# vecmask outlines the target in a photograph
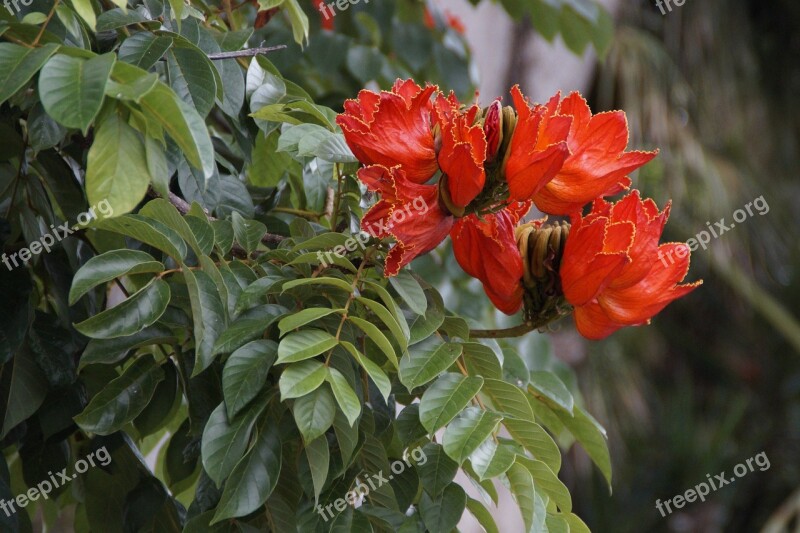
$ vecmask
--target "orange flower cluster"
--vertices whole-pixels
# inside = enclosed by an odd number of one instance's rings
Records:
[[[573,225],[563,253],[559,275],[565,299],[574,307],[578,329],[587,338],[602,338],[623,326],[643,324],[673,300],[693,290],[698,284],[678,285],[688,271],[689,259],[664,267],[656,254],[684,244],[658,244],[670,207],[659,213],[653,200],[642,200],[636,190],[613,205],[602,199],[630,188],[628,174],[654,158],[658,152],[627,152],[628,123],[623,112],[592,114],[585,100],[576,92],[563,99],[559,93],[544,105],[531,104],[516,86],[510,91],[514,108],[503,107],[498,99],[485,109],[460,104],[453,94],[445,95],[434,86],[421,87],[412,80],[398,80],[390,91],[374,92],[362,89],[357,99],[347,101],[337,120],[353,153],[364,165],[357,176],[371,190],[381,194],[380,201],[363,217],[362,228],[383,228],[376,237],[393,237],[396,241],[387,258],[385,274],[390,277],[416,257],[432,250],[450,234],[457,261],[466,272],[481,281],[488,296],[500,311],[513,315],[523,303],[523,263],[515,237],[515,228],[534,203],[545,214],[569,216]],[[430,208],[424,213],[410,211],[401,222],[388,223],[394,213],[418,198],[422,198]],[[583,207],[592,203],[591,213],[583,217]]]

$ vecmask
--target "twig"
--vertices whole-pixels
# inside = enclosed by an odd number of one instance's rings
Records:
[[[32,44],[34,47],[38,45],[39,41],[43,35],[45,30],[56,11],[56,10],[61,0],[55,0],[55,1],[50,11],[40,29],[33,43]]]
[[[536,321],[527,321],[519,325],[510,328],[485,330],[470,330],[470,338],[508,338],[521,336],[532,331],[544,327],[555,319],[560,317],[547,317]]]
[[[213,54],[209,54],[208,58],[212,60],[219,60],[243,57],[251,57],[268,53],[268,52],[275,51],[287,48],[287,45],[278,45],[271,47],[264,47],[254,48],[231,52],[224,52]]]

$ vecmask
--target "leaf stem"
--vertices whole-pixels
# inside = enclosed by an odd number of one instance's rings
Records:
[[[470,338],[509,338],[521,336],[532,331],[544,327],[555,319],[560,317],[545,317],[537,320],[529,320],[511,328],[499,329],[477,330],[470,330]]]
[[[41,27],[32,45],[34,47],[38,45],[39,41],[43,35],[44,32],[50,21],[55,13],[56,9],[60,3],[61,0],[55,0],[55,1],[51,9]]]

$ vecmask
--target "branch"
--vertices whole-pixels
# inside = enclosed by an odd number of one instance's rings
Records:
[[[470,330],[470,338],[508,338],[521,336],[535,330],[539,329],[560,318],[560,315],[550,316],[541,317],[535,320],[530,320],[514,327],[502,329],[480,330]]]
[[[275,51],[287,48],[287,45],[279,45],[271,47],[264,47],[254,48],[231,52],[225,52],[213,54],[209,54],[208,58],[212,60],[219,60],[242,57],[252,57],[258,55],[265,54],[272,51]]]

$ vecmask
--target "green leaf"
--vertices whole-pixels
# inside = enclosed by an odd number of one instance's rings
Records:
[[[416,469],[419,475],[422,486],[426,493],[435,498],[438,495],[453,481],[458,470],[458,464],[447,456],[441,445],[434,443],[428,443],[421,449],[424,460],[416,464]]]
[[[408,324],[402,311],[390,294],[383,286],[371,281],[365,280],[363,285],[376,293],[383,303],[383,304],[390,312],[402,331],[402,335],[405,340],[403,342],[405,345],[403,349],[406,350],[410,337],[410,330]]]
[[[556,415],[582,446],[606,479],[610,492],[612,477],[611,462],[607,442],[607,436],[605,431],[595,419],[581,408],[575,405],[572,417],[559,410],[555,411]]]
[[[545,532],[547,531],[545,527],[546,511],[543,501],[536,491],[533,478],[527,468],[519,463],[515,463],[510,466],[507,473],[510,489],[522,514],[523,520],[525,524],[526,532],[534,533]]]
[[[479,375],[485,378],[502,379],[503,375],[501,361],[498,357],[497,353],[490,347],[476,342],[463,343],[463,357],[466,369],[470,375]]]
[[[278,425],[264,424],[260,431],[253,447],[243,459],[235,466],[226,484],[211,525],[229,518],[243,517],[261,508],[276,486],[280,475],[282,458],[282,449]]]
[[[538,423],[512,418],[505,418],[504,425],[513,439],[524,447],[537,459],[542,461],[554,472],[559,472],[561,464],[561,454],[558,446],[550,435]]]
[[[389,278],[391,284],[411,310],[418,315],[425,315],[427,307],[427,300],[424,292],[415,278],[406,270],[402,270],[396,276]]]
[[[427,340],[410,348],[408,353],[400,360],[399,377],[402,384],[406,386],[409,392],[418,387],[426,384],[448,369],[458,358],[462,352],[462,345],[455,343],[444,343],[440,338],[436,337]]]
[[[266,232],[266,226],[260,222],[253,220],[244,220],[239,213],[234,211],[232,214],[232,220],[233,228],[236,240],[245,250],[249,254],[256,250]]]
[[[530,422],[534,422],[534,415],[526,396],[524,392],[518,387],[507,382],[496,379],[486,379],[481,394],[485,398],[495,411],[499,412],[509,417],[516,418]]]
[[[125,39],[118,52],[120,61],[132,64],[141,68],[147,70],[154,66],[163,56],[173,43],[173,39],[168,36],[157,36],[148,32],[143,31],[136,33]]]
[[[198,257],[210,254],[213,244],[213,231],[208,224],[197,224],[190,227],[189,220],[194,217],[183,217],[171,203],[164,199],[158,198],[149,202],[140,210],[139,214],[160,222],[176,232],[195,252]],[[195,231],[199,232],[196,236]]]
[[[256,401],[250,409],[241,413],[232,420],[227,417],[225,403],[220,403],[209,417],[202,435],[201,448],[202,463],[207,474],[219,487],[222,483],[231,473],[246,451],[252,429],[256,419],[266,405],[266,401]]]
[[[215,283],[205,271],[185,269],[183,272],[190,300],[192,312],[196,360],[192,375],[195,376],[210,366],[214,359],[216,342],[226,327],[227,322],[225,309],[218,289]]]
[[[34,359],[32,352],[24,345],[11,361],[5,363],[3,370],[9,373],[6,378],[10,380],[6,394],[8,394],[3,417],[2,435],[4,439],[11,430],[35,414],[45,400],[48,393],[48,383],[47,378]]]
[[[437,332],[437,331],[443,323],[445,318],[444,311],[444,304],[441,295],[434,289],[430,288],[425,290],[426,302],[427,307],[424,315],[417,316],[412,322],[410,330],[410,345],[425,339]]]
[[[567,488],[563,483],[544,462],[517,455],[516,462],[525,466],[532,475],[538,491],[545,493],[554,501],[562,513],[570,513],[572,509],[572,503],[571,496]]]
[[[322,491],[328,475],[330,460],[330,453],[327,438],[321,436],[306,444],[305,449],[314,488],[315,503],[319,502],[319,496]]]
[[[302,397],[316,390],[325,380],[328,374],[327,369],[321,362],[314,360],[306,360],[288,366],[283,372],[279,380],[279,385],[282,401],[289,399]]]
[[[222,388],[229,419],[235,417],[250,401],[254,399],[265,385],[269,371],[277,357],[277,344],[269,340],[255,340],[234,351],[226,361],[222,376]]]
[[[296,42],[302,46],[305,40],[307,43],[309,32],[309,22],[307,17],[297,0],[285,0],[283,4],[290,21],[295,42]]]
[[[572,513],[561,515],[568,524],[570,533],[590,533],[589,527],[576,515]]]
[[[325,331],[316,329],[309,329],[291,333],[282,339],[278,348],[278,358],[277,363],[281,364],[302,361],[316,356],[330,350],[336,346],[338,342],[331,334]]]
[[[423,493],[419,505],[419,511],[427,530],[432,533],[449,533],[456,528],[466,506],[467,496],[463,489],[457,483],[452,483],[447,486],[439,497],[433,500],[427,493]]]
[[[161,368],[156,364],[152,355],[147,354],[134,361],[121,375],[110,382],[99,392],[92,399],[83,411],[73,419],[83,430],[102,435],[108,435],[121,429],[143,411],[150,401],[158,383],[163,379],[164,374]]]
[[[466,377],[462,375],[453,373],[445,373],[425,391],[420,401],[420,420],[422,424],[431,434],[447,424],[466,407],[475,395],[480,391],[483,384],[483,377]]]
[[[470,461],[474,471],[478,476],[481,481],[499,476],[507,471],[514,463],[516,454],[513,448],[506,444],[500,444],[489,438],[481,444],[470,457]]]
[[[281,336],[286,335],[286,333],[309,323],[320,319],[331,314],[344,312],[342,309],[314,308],[308,308],[292,314],[284,318],[279,322],[278,326],[280,330]]]
[[[442,442],[445,452],[460,465],[487,439],[491,436],[502,420],[502,416],[482,409],[478,407],[468,407],[455,419],[449,424],[445,432]]]
[[[120,100],[128,101],[139,103],[144,96],[154,89],[158,81],[158,75],[155,73],[148,73],[123,62],[116,62],[112,70],[111,77],[106,85],[105,92],[106,96]]]
[[[377,345],[396,369],[399,365],[397,356],[390,342],[384,334],[373,324],[361,318],[353,316],[349,316],[349,321],[365,332],[370,339]]]
[[[78,371],[90,364],[117,364],[127,355],[129,351],[140,347],[170,342],[176,339],[169,329],[156,323],[139,332],[129,336],[110,339],[91,339],[80,357]]]
[[[407,350],[408,344],[408,337],[409,333],[407,328],[404,330],[398,321],[385,306],[373,300],[358,296],[356,300],[364,305],[378,317],[387,327],[403,351]]]
[[[105,283],[119,277],[142,273],[161,273],[164,269],[164,265],[145,252],[133,250],[113,250],[89,259],[75,274],[69,296],[69,304],[74,305],[79,298],[98,285]]]
[[[354,357],[367,373],[383,396],[387,401],[391,393],[391,383],[388,377],[378,365],[364,355],[360,353],[356,347],[352,343],[345,341],[340,341],[340,344]]]
[[[295,421],[305,443],[309,443],[321,436],[332,426],[336,410],[334,397],[327,387],[318,387],[311,392],[296,399],[292,408]]]
[[[469,497],[467,500],[466,506],[469,511],[475,518],[486,532],[487,533],[500,533],[492,514],[480,501]]]
[[[4,102],[24,86],[42,67],[54,53],[58,50],[59,46],[55,44],[47,44],[39,48],[29,48],[10,43],[0,43],[0,103]]]
[[[73,7],[80,17],[87,23],[90,28],[94,31],[96,26],[96,16],[92,4],[90,0],[71,0]]]
[[[89,203],[93,205],[103,201],[108,202],[115,213],[119,215],[133,211],[145,195],[151,181],[144,142],[140,134],[115,111],[104,115],[104,119],[97,127],[94,142],[89,150],[86,174],[86,190]]]
[[[159,319],[166,309],[170,299],[170,290],[168,284],[160,278],[154,278],[143,288],[138,291],[123,302],[92,317],[80,323],[74,325],[76,329],[88,337],[104,339],[133,335],[154,323]]]
[[[217,89],[216,79],[213,71],[214,67],[210,64],[208,58],[198,49],[180,42],[181,46],[174,46],[166,51],[166,64],[170,85],[178,96],[182,98],[186,103],[194,107],[201,117],[205,117],[214,106]]]
[[[179,262],[185,258],[187,250],[184,242],[176,232],[159,222],[139,215],[128,215],[115,218],[106,218],[93,223],[93,227],[131,237],[139,241],[154,247],[166,253]]]
[[[329,373],[327,377],[335,398],[341,409],[347,418],[350,425],[352,426],[361,414],[361,402],[351,386],[343,374],[335,368],[329,367]]]
[[[213,348],[213,354],[231,352],[249,342],[263,336],[265,330],[278,318],[286,312],[285,308],[278,305],[268,304],[251,310],[234,321],[219,335]]]
[[[214,173],[216,166],[214,158],[215,151],[206,126],[203,119],[195,109],[181,100],[170,88],[159,81],[153,90],[149,91],[146,96],[141,99],[140,105],[145,113],[160,123],[179,147],[189,163],[196,168],[202,170],[206,179],[210,178]]]
[[[354,291],[352,284],[348,283],[342,279],[329,277],[317,277],[315,278],[307,278],[289,281],[283,285],[283,292],[285,292],[296,287],[310,285],[314,286],[325,285],[338,288],[350,293]]]
[[[61,124],[67,127],[79,129],[86,132],[102,106],[107,83],[117,55],[110,53],[86,60],[65,55],[55,55],[42,68],[39,78],[39,94],[43,105],[48,114]]]
[[[574,401],[572,395],[562,381],[556,375],[551,372],[543,371],[532,371],[530,375],[529,389],[533,389],[550,400],[555,404],[569,413],[573,411]]]

